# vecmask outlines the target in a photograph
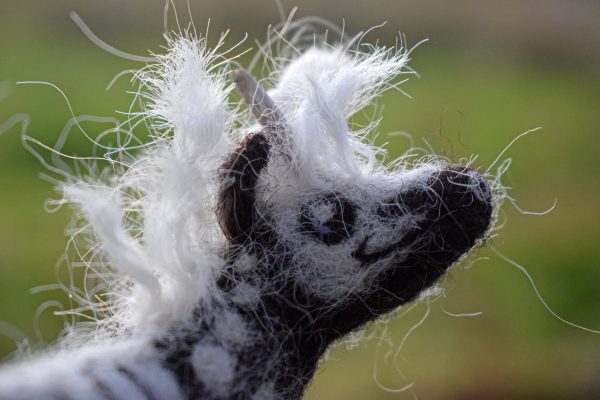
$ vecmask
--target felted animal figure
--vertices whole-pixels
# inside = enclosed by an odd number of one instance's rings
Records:
[[[477,169],[431,157],[415,164],[402,158],[386,167],[381,149],[367,142],[365,135],[375,125],[354,132],[348,120],[386,90],[404,69],[409,56],[403,49],[314,43],[281,62],[270,77],[275,84],[269,92],[216,49],[207,49],[204,41],[181,37],[169,40],[169,52],[137,74],[151,141],[133,156],[126,145],[110,153],[116,156],[106,169],[93,165],[84,173],[66,174],[58,189],[77,210],[79,224],[70,242],[79,262],[101,277],[92,293],[74,296],[95,319],[92,323],[75,325],[53,348],[10,363],[0,369],[0,399],[300,399],[324,352],[340,338],[418,298],[475,246],[482,242],[494,221],[498,201],[493,185]],[[229,103],[234,87],[251,112]]]

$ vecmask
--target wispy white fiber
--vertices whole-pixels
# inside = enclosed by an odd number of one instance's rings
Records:
[[[141,117],[149,121],[152,143],[144,147],[122,172],[108,177],[100,172],[97,179],[89,176],[63,187],[66,198],[79,207],[98,241],[101,251],[96,256],[106,260],[108,268],[116,270],[131,284],[117,284],[117,291],[108,290],[114,320],[125,328],[143,331],[163,331],[178,321],[183,322],[201,302],[222,262],[211,250],[220,237],[213,210],[216,187],[214,172],[228,148],[229,132],[232,126],[232,113],[227,109],[230,86],[225,79],[224,68],[215,67],[216,53],[210,53],[202,40],[179,37],[170,41],[168,53],[157,57],[160,61],[141,70],[136,76],[140,85],[139,95],[145,111]]]
[[[372,47],[369,52],[354,51],[350,52],[341,46],[335,47],[322,45],[310,48],[287,66],[278,81],[276,86],[270,93],[283,114],[290,129],[293,142],[293,161],[300,177],[315,177],[316,173],[338,176],[343,179],[356,179],[374,170],[377,164],[376,156],[382,150],[365,143],[364,131],[353,132],[348,122],[350,117],[371,103],[373,99],[391,86],[391,81],[397,79],[399,74],[404,73],[408,57],[406,50]]]

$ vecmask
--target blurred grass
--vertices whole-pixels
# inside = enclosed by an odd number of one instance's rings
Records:
[[[557,198],[557,207],[543,217],[520,214],[506,203],[502,217],[507,223],[492,244],[528,269],[548,303],[560,315],[585,326],[600,328],[600,271],[598,199],[600,195],[600,134],[598,110],[600,103],[600,81],[594,70],[525,61],[516,57],[438,46],[432,43],[415,50],[412,65],[422,78],[413,78],[401,88],[413,96],[412,101],[398,93],[387,93],[380,101],[384,111],[378,141],[387,143],[392,156],[401,154],[409,145],[403,137],[385,135],[392,131],[410,132],[419,146],[425,138],[435,150],[454,159],[479,153],[477,164],[486,169],[515,135],[541,125],[545,129],[521,139],[505,154],[514,160],[506,181],[522,208],[532,210],[548,209]],[[448,298],[432,304],[429,318],[407,339],[395,364],[385,355],[396,350],[402,339],[427,311],[423,303],[407,315],[367,329],[371,337],[349,352],[342,344],[329,353],[306,397],[312,399],[403,399],[412,397],[447,399],[525,399],[600,398],[600,337],[570,327],[553,318],[542,306],[524,276],[484,248],[477,255],[491,258],[454,271],[444,282]],[[69,217],[68,209],[49,215],[42,208],[45,198],[56,197],[50,185],[35,176],[45,169],[22,147],[17,126],[0,136],[0,211],[0,320],[9,321],[32,338],[38,323],[47,342],[61,329],[63,322],[48,311],[34,322],[34,313],[44,301],[66,298],[57,291],[31,295],[28,289],[56,281],[55,263],[65,247],[64,229]],[[110,92],[103,89],[116,73],[138,65],[111,57],[89,43],[63,17],[49,26],[26,25],[16,17],[0,27],[0,81],[41,80],[55,83],[67,94],[77,114],[115,115],[115,110],[127,110],[130,100],[126,79],[120,80]],[[8,99],[0,100],[0,124],[16,113],[27,112],[32,118],[29,134],[52,146],[70,115],[62,96],[47,86],[17,86]],[[119,47],[138,53],[149,47],[158,48],[158,34],[149,39],[132,31],[117,37]],[[64,153],[84,155],[89,151],[87,140],[74,132]],[[0,335],[0,356],[15,349],[13,341]],[[453,313],[484,312],[480,317],[458,318],[444,314],[441,306]],[[396,394],[378,387],[376,381],[393,390],[415,382],[413,388]],[[393,344],[389,345],[376,338],[384,331]]]

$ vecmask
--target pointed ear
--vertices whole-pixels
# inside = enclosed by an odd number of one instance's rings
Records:
[[[271,146],[264,132],[249,134],[231,154],[220,170],[221,188],[218,198],[217,215],[219,223],[226,237],[234,244],[241,245],[251,239],[254,224],[257,218],[255,207],[256,199],[256,186],[261,171],[267,164]]]

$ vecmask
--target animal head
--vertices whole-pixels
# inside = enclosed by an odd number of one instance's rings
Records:
[[[372,60],[353,59],[335,50],[311,49],[287,67],[278,86],[268,94],[245,70],[236,70],[230,75],[258,123],[247,130],[219,170],[218,221],[227,241],[224,251],[228,266],[218,277],[218,284],[224,295],[247,319],[267,328],[263,330],[276,339],[278,366],[287,373],[275,379],[276,387],[290,398],[298,397],[311,377],[320,357],[330,344],[344,335],[414,299],[431,286],[459,259],[481,240],[493,221],[494,203],[490,183],[476,169],[442,162],[429,163],[410,169],[388,169],[374,159],[372,150],[349,131],[347,117],[372,89],[364,86],[376,81],[362,63],[370,64]],[[239,302],[240,292],[250,290],[256,294],[254,303]]]
[[[362,75],[364,66],[358,61],[353,72],[339,67],[339,59],[347,55],[313,49],[289,66],[285,74],[298,74],[291,88],[279,86],[268,95],[247,72],[238,69],[232,75],[238,89],[260,124],[249,131],[221,168],[221,188],[218,205],[219,223],[230,243],[231,257],[251,260],[252,271],[231,269],[223,280],[259,279],[269,297],[292,296],[284,301],[299,301],[295,308],[303,310],[313,322],[315,330],[330,329],[341,335],[412,300],[435,283],[448,268],[480,241],[492,222],[495,207],[490,184],[476,169],[441,162],[427,164],[408,170],[368,169],[351,155],[345,155],[346,170],[332,155],[345,150],[334,147],[359,148],[353,141],[344,112],[354,104],[360,104],[364,86],[372,77]],[[320,111],[301,109],[303,105],[285,103],[293,95],[324,102]],[[306,136],[342,135],[320,145],[312,145]],[[303,145],[310,149],[296,149]],[[309,151],[308,160],[302,159]]]

